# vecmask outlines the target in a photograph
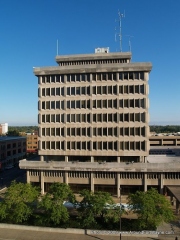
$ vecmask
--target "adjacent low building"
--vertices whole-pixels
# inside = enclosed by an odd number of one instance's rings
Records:
[[[10,165],[14,165],[19,163],[19,160],[23,159],[26,155],[26,138],[24,137],[17,137],[11,136],[13,137],[7,136],[3,136],[1,137],[0,138],[0,169],[4,169],[6,167]]]
[[[37,153],[38,151],[38,135],[35,131],[35,133],[26,133],[26,152],[29,153]]]

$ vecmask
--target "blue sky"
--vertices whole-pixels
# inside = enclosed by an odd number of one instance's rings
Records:
[[[153,66],[150,76],[149,84],[150,88],[150,124],[180,124],[180,81],[179,77],[180,63],[180,0],[174,0],[95,0],[0,0],[0,108],[0,123],[7,122],[10,126],[15,125],[37,125],[37,79],[33,74],[33,67],[48,66],[56,66],[55,58],[56,54],[56,41],[59,40],[59,54],[93,53],[95,47],[110,47],[111,52],[119,51],[119,42],[115,42],[115,28],[119,24],[114,20],[118,18],[118,9],[123,13],[125,10],[125,18],[122,19],[122,32],[123,36],[122,45],[122,51],[129,51],[128,42],[129,39],[127,35],[131,35],[132,62],[151,62]]]

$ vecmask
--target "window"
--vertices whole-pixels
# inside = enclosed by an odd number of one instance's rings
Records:
[[[75,87],[71,87],[71,95],[75,95]]]
[[[80,114],[77,114],[76,117],[76,122],[80,122]]]
[[[46,109],[50,109],[50,101],[46,101]]]
[[[108,87],[104,86],[102,88],[102,94],[107,94],[107,88]]]
[[[60,101],[56,101],[56,109],[60,109]]]
[[[70,87],[67,87],[67,95],[70,95]]]
[[[50,124],[50,115],[48,113],[46,116],[46,122],[49,122]]]
[[[50,96],[50,88],[46,88],[46,96]]]
[[[101,102],[101,100],[97,100],[97,108],[101,108],[102,107]]]
[[[61,90],[61,96],[64,96],[64,87],[62,87]]]
[[[55,114],[52,114],[51,117],[51,122],[55,122]]]
[[[93,86],[92,90],[92,94],[96,94],[96,86]]]
[[[55,101],[51,101],[51,109],[55,109]]]
[[[56,114],[56,122],[60,122],[60,114]]]
[[[86,136],[86,128],[82,128],[82,136]]]
[[[59,96],[60,96],[60,88],[56,88],[56,95]]]
[[[71,101],[71,109],[75,109],[75,101],[73,101],[75,100]]]
[[[80,108],[80,100],[79,100],[77,101],[76,102],[76,108]]]
[[[67,122],[70,122],[70,114],[67,114]]]
[[[97,94],[101,94],[101,86],[98,86],[97,89]]]
[[[108,94],[112,94],[112,86],[108,86]]]
[[[55,88],[51,88],[51,96],[55,96]]]
[[[76,95],[80,95],[80,87],[76,87]]]
[[[81,94],[84,95],[86,94],[86,90],[85,89],[87,88],[83,87],[81,89]]]
[[[75,122],[75,114],[71,114],[71,122]]]

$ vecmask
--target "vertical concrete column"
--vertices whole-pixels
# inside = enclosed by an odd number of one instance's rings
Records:
[[[44,161],[44,156],[42,154],[40,157],[40,161]]]
[[[163,173],[160,173],[159,180],[159,184],[160,194],[163,194]]]
[[[91,162],[94,162],[94,156],[91,156]]]
[[[147,173],[144,173],[143,183],[144,187],[144,190],[146,193],[147,189]]]
[[[65,162],[68,162],[68,156],[65,156]]]
[[[117,189],[117,198],[120,198],[120,173],[117,173],[117,177],[116,175],[117,181],[117,187],[116,185]]]
[[[64,172],[64,184],[65,182],[68,186],[68,172]]]
[[[44,194],[44,171],[42,171],[40,172],[40,176],[41,190],[41,194]]]
[[[94,175],[92,171],[91,174],[91,191],[94,192]]]
[[[117,160],[117,162],[120,163],[120,157],[118,155]]]
[[[29,170],[27,170],[26,175],[27,183],[30,183],[30,177]]]

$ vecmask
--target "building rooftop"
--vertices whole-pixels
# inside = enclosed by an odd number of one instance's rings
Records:
[[[16,136],[1,136],[0,138],[0,142],[4,141],[8,141],[22,139],[26,139],[26,137]]]

